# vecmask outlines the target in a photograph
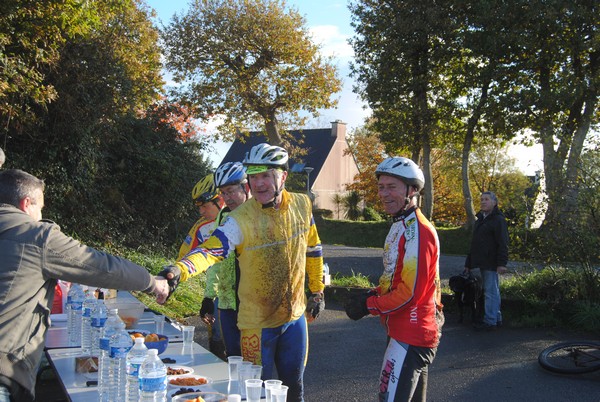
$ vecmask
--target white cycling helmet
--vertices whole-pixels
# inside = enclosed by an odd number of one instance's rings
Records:
[[[375,172],[377,179],[381,175],[387,175],[398,178],[408,185],[416,187],[417,191],[421,191],[423,189],[425,181],[423,172],[422,171],[415,162],[408,158],[402,157],[389,157],[379,164]]]
[[[220,166],[219,166],[215,172],[214,180],[217,188],[234,184],[242,184],[247,182],[245,168],[242,163],[238,162],[228,162]]]
[[[243,165],[247,167],[246,174],[254,174],[261,173],[271,168],[279,168],[287,170],[288,154],[286,150],[280,147],[270,145],[266,143],[261,143],[251,148],[251,149],[246,155],[243,161]]]

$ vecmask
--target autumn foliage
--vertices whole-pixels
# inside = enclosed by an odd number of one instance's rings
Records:
[[[371,206],[382,211],[378,196],[377,182],[375,176],[375,171],[378,165],[385,157],[384,147],[377,135],[369,133],[364,129],[359,129],[352,134],[354,134],[349,143],[350,148],[345,151],[345,154],[353,154],[359,168],[359,174],[355,175],[354,182],[346,186],[348,191],[356,191],[362,198],[366,205]]]
[[[206,131],[205,129],[201,128],[192,116],[188,107],[175,103],[169,102],[163,99],[162,101],[152,106],[146,113],[146,117],[156,122],[155,130],[159,131],[164,128],[170,127],[176,130],[179,134],[179,139],[185,142]]]

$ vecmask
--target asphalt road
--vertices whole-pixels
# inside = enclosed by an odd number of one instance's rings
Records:
[[[555,342],[590,338],[586,335],[572,332],[541,329],[519,329],[506,326],[494,332],[474,332],[469,323],[457,325],[457,316],[447,312],[443,335],[436,358],[430,368],[428,394],[428,401],[501,402],[511,401],[546,402],[576,401],[581,402],[600,402],[600,372],[576,376],[560,376],[545,371],[537,364],[537,356],[541,350]],[[305,373],[305,402],[377,402],[378,377],[387,341],[386,335],[377,317],[368,317],[356,322],[349,320],[340,304],[329,300],[326,309],[315,322],[309,325],[309,356]],[[381,250],[325,245],[324,256],[332,274],[339,273],[345,275],[359,272],[370,277],[371,281],[376,283],[382,269]],[[463,270],[465,256],[442,256],[440,263],[442,281]],[[204,344],[202,339],[206,331],[199,327],[196,332],[198,342]],[[522,264],[510,261],[509,268],[518,269]]]
[[[575,376],[556,375],[543,370],[537,363],[537,356],[542,349],[556,342],[579,339],[589,339],[589,335],[574,332],[543,329],[522,329],[505,326],[493,332],[475,332],[468,323],[458,325],[456,314],[447,313],[443,334],[436,358],[430,368],[429,378],[428,401],[484,401],[488,402],[521,401],[600,401],[600,372]],[[378,374],[380,370],[387,339],[377,317],[367,317],[357,322],[349,320],[339,304],[329,302],[326,311],[309,327],[310,351],[305,376],[306,402],[323,402],[327,401],[356,402],[377,401]],[[362,249],[346,247],[325,246],[324,255],[332,274],[339,272],[345,275],[358,272],[370,276],[375,283],[381,270],[381,249]],[[440,267],[442,280],[463,271],[464,256],[441,256]],[[511,262],[509,268],[517,269],[521,264]]]
[[[436,358],[430,368],[427,401],[471,401],[475,402],[536,401],[552,402],[557,401],[600,402],[600,371],[586,375],[568,376],[556,375],[545,371],[537,364],[537,356],[542,349],[556,342],[577,339],[585,339],[584,335],[570,332],[533,329],[520,329],[504,327],[493,332],[476,332],[467,324],[457,324],[457,317],[453,314],[447,314],[443,334]],[[378,377],[386,344],[386,336],[377,317],[368,317],[356,322],[349,320],[339,305],[329,303],[328,308],[309,328],[310,344],[309,358],[305,374],[306,402],[313,402],[358,402],[377,401],[377,391]]]
[[[372,283],[376,283],[383,269],[382,262],[382,249],[378,248],[360,248],[354,247],[323,245],[324,262],[328,264],[331,276],[337,273],[343,276],[350,276],[354,273],[360,273],[369,277]],[[442,280],[446,280],[451,276],[462,273],[464,269],[465,256],[440,255],[440,275]],[[517,263],[510,263],[509,268],[517,266]]]

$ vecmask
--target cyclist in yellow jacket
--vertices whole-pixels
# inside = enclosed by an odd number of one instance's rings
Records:
[[[192,191],[192,198],[195,205],[199,208],[200,218],[190,230],[179,250],[178,259],[182,258],[201,243],[208,239],[214,230],[218,225],[217,218],[222,210],[224,205],[224,201],[220,195],[214,180],[214,174],[211,173],[200,180],[194,187]],[[209,350],[220,358],[225,359],[225,351],[218,317],[212,317],[208,318],[204,317],[201,309],[200,314],[203,322],[207,325],[209,342]],[[210,292],[208,285],[215,279],[210,276],[215,274],[214,271],[207,274],[207,287],[205,293]],[[218,301],[216,298],[213,304],[218,305]]]
[[[252,198],[231,212],[222,225],[214,231],[210,238],[174,265],[165,268],[160,274],[170,280],[171,289],[175,290],[178,283],[205,270],[234,252],[238,257],[240,274],[238,292],[239,303],[238,326],[241,332],[241,346],[243,358],[263,365],[263,378],[273,378],[276,370],[283,383],[289,387],[288,400],[294,402],[303,402],[303,375],[308,353],[308,334],[305,313],[312,320],[325,308],[322,283],[323,269],[322,248],[312,214],[311,200],[306,195],[287,192],[284,187],[287,176],[288,153],[282,148],[263,143],[253,147],[247,154],[243,162],[247,169]],[[307,299],[305,292],[305,277],[307,273],[311,296]]]

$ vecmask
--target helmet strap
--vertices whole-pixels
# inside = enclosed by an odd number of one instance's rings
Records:
[[[398,212],[402,213],[408,210],[412,200],[416,195],[417,194],[413,194],[411,197],[409,194],[409,190],[414,187],[411,185],[407,185],[406,188],[405,203],[404,207]]]
[[[247,201],[249,198],[249,191],[250,189],[249,182],[245,183],[241,183],[239,184],[244,192],[245,196],[245,200],[243,201]],[[246,184],[248,185],[246,188]]]
[[[283,189],[284,185],[278,186],[278,181],[277,177],[275,173],[275,169],[273,169],[271,173],[272,173],[274,182],[274,197],[272,201],[266,204],[263,204],[263,208],[268,208],[272,207],[274,208],[276,207],[276,203]]]

